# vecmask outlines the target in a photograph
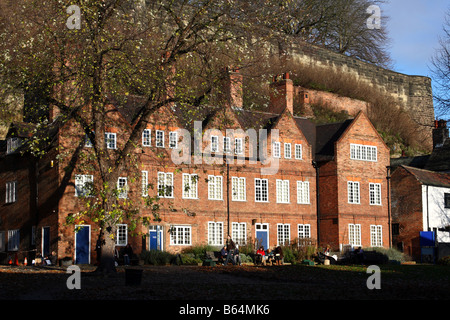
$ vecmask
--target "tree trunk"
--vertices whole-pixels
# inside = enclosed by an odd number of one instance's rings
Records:
[[[116,228],[115,227],[111,228],[107,228],[104,231],[105,237],[105,241],[102,247],[102,252],[100,261],[96,271],[97,272],[105,274],[109,274],[116,273],[115,260],[115,232]],[[110,236],[113,235],[114,237]]]

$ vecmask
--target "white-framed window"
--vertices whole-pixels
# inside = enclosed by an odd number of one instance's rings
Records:
[[[127,241],[127,224],[119,224],[117,225],[116,236],[116,245],[119,246],[126,246],[128,242]]]
[[[118,198],[122,199],[126,199],[127,197],[128,191],[127,178],[125,177],[119,177],[117,182]]]
[[[174,184],[173,173],[159,172],[158,173],[158,196],[161,197],[168,198],[172,198],[174,197],[173,188]]]
[[[115,149],[117,148],[116,139],[116,133],[106,132],[105,133],[105,140],[107,149]]]
[[[279,223],[278,225],[277,223],[277,239],[278,245],[288,245],[290,242],[290,224],[283,224]]]
[[[142,145],[146,147],[152,146],[151,145],[151,130],[149,129],[144,129],[142,135]]]
[[[360,204],[360,183],[358,182],[352,181],[348,181],[347,185],[348,187],[348,203],[355,204]]]
[[[273,142],[272,149],[272,153],[274,158],[280,158],[281,156],[281,151],[280,142]]]
[[[382,226],[380,225],[370,225],[371,241],[371,246],[374,247],[380,247],[383,245],[382,242]]]
[[[212,221],[208,222],[208,244],[211,245],[222,245],[223,243],[223,222],[210,222]]]
[[[242,154],[243,152],[243,138],[235,138],[235,154]]]
[[[208,175],[208,199],[211,200],[221,200],[223,199],[222,190],[222,180],[223,180],[222,176],[218,176]]]
[[[289,203],[290,201],[289,188],[289,180],[283,180],[277,179],[276,182],[276,191],[277,203]]]
[[[300,144],[295,144],[295,159],[300,160],[302,159],[302,145]]]
[[[230,153],[231,151],[231,144],[230,137],[223,137],[223,152],[226,153]]]
[[[373,161],[376,162],[377,160],[377,147],[375,146],[364,145],[358,144],[350,144],[350,159],[355,160]]]
[[[361,225],[359,224],[350,224],[348,225],[349,231],[349,244],[353,246],[361,246]]]
[[[148,171],[141,171],[141,178],[142,196],[144,197],[148,196]]]
[[[9,181],[11,182],[6,182],[6,192],[5,203],[11,203],[16,202],[17,198],[17,182],[15,181]]]
[[[7,154],[14,153],[20,146],[22,141],[20,138],[16,137],[10,137],[12,138],[7,138]]]
[[[255,178],[255,202],[268,202],[268,179]]]
[[[218,152],[219,150],[219,141],[218,136],[211,136],[211,152]]]
[[[289,159],[291,158],[291,143],[284,143],[284,158]]]
[[[232,177],[232,201],[246,201],[246,181],[245,177]]]
[[[370,205],[381,205],[381,184],[379,183],[369,183],[369,193]]]
[[[20,230],[18,229],[14,229],[16,230],[8,230],[8,251],[17,251],[19,250],[20,240]]]
[[[197,174],[191,174],[183,173],[182,178],[183,176],[183,187],[182,198],[189,199],[197,199],[198,176]]]
[[[170,229],[170,244],[173,245],[191,245],[191,226],[173,225]]]
[[[160,130],[156,130],[156,147],[164,148],[164,131]]]
[[[169,148],[176,149],[178,146],[178,133],[175,131],[173,131],[169,133]]]
[[[76,197],[80,197],[89,196],[89,195],[92,191],[93,185],[93,175],[88,175],[76,174],[75,177],[75,195]]]
[[[310,224],[298,224],[298,238],[301,239],[307,238],[311,238],[311,228]]]
[[[246,228],[246,223],[244,223],[232,222],[232,238],[234,241],[236,243],[240,245],[244,245],[247,243]]]
[[[309,181],[297,181],[297,203],[300,204],[310,204],[310,186]]]

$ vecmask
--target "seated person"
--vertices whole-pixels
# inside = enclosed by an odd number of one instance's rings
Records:
[[[256,254],[257,252],[257,257],[258,261],[262,262],[264,266],[266,264],[267,256],[266,258],[265,252],[263,246],[262,246],[257,250]]]
[[[218,262],[219,262],[223,264],[225,263],[227,257],[227,253],[226,246],[225,246],[221,249],[220,254],[220,256],[218,260]]]
[[[238,244],[236,244],[236,248],[234,252],[234,261],[236,265],[241,265],[241,258],[239,254]]]
[[[283,255],[282,248],[279,246],[274,249],[274,253],[276,262],[277,265],[281,265],[283,260]]]

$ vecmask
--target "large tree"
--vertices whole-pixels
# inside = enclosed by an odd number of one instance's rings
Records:
[[[1,1],[0,74],[3,84],[1,94],[5,97],[20,91],[34,99],[24,111],[37,125],[36,135],[28,142],[29,150],[37,156],[43,155],[52,141],[51,133],[66,123],[76,123],[92,143],[91,165],[95,166],[98,178],[95,203],[90,199],[89,209],[80,211],[101,227],[105,241],[99,270],[114,271],[113,257],[117,224],[128,218],[134,210],[118,201],[117,179],[123,171],[133,169],[133,153],[150,116],[169,103],[199,105],[207,96],[209,103],[223,97],[218,90],[224,66],[244,67],[253,60],[271,33],[266,27],[270,19],[279,19],[286,7],[274,0],[257,1],[207,0],[162,0],[158,1],[90,0],[28,1]],[[108,123],[108,104],[113,97],[118,102],[132,94],[140,96],[141,106],[134,125],[128,132],[124,143],[111,153],[105,143],[105,129]],[[45,116],[53,110],[58,110],[51,119]]]
[[[443,27],[443,36],[439,40],[439,46],[436,50],[434,55],[431,60],[431,70],[433,75],[434,85],[436,89],[434,92],[434,98],[437,104],[436,109],[438,116],[450,118],[450,8],[446,14],[445,21]]]

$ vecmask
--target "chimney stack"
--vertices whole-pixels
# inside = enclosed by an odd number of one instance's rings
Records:
[[[286,109],[293,115],[293,102],[294,90],[293,81],[289,77],[289,73],[285,73],[281,76],[275,76],[271,85],[270,86],[270,101],[269,112],[273,113],[280,114]]]
[[[447,121],[443,120],[435,120],[434,123],[434,128],[432,133],[433,143],[433,149],[434,149],[443,145],[445,141],[445,140],[449,138],[449,130],[447,127]]]
[[[243,77],[240,73],[238,68],[231,68],[227,67],[225,70],[225,81],[223,90],[224,90],[225,101],[232,107],[239,108],[243,108]]]

